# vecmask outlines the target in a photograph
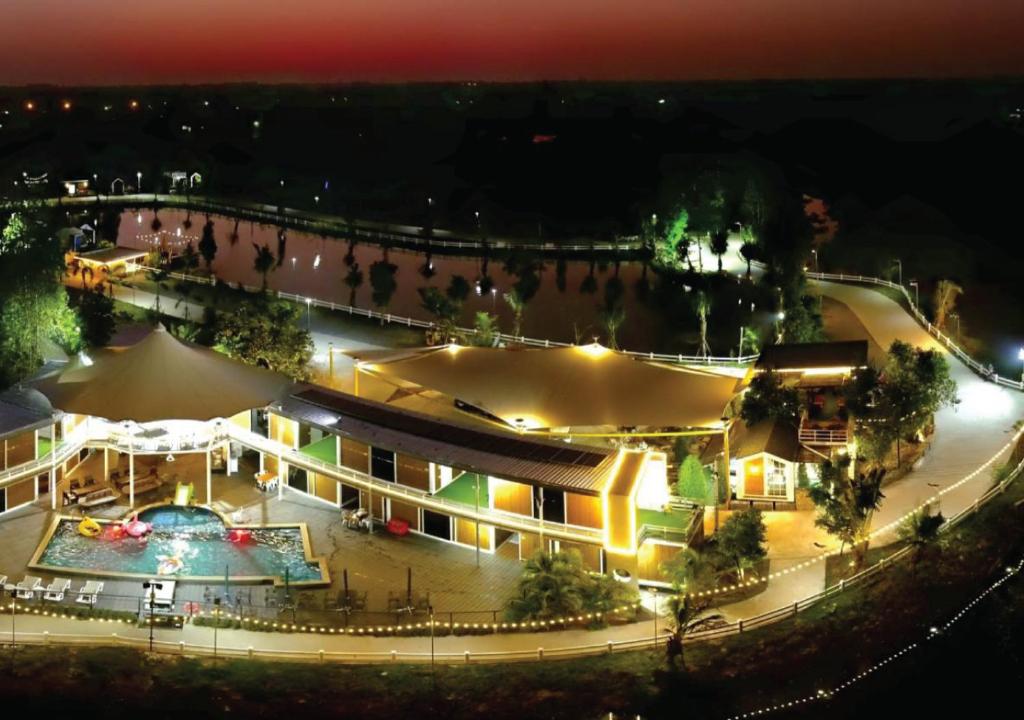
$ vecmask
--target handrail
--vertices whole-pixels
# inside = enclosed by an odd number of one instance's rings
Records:
[[[395,324],[425,329],[438,328],[438,323],[394,314],[281,291],[272,291],[275,297],[296,303],[370,319],[377,319],[384,323]],[[759,354],[746,355],[738,357],[691,355],[621,350],[621,353],[640,359],[670,363],[707,366],[739,366],[751,364],[757,360]],[[537,347],[572,347],[573,343],[501,333],[495,335],[502,342]],[[139,264],[132,264],[136,269],[163,274],[172,279],[212,286],[216,284],[216,278],[158,269]],[[261,288],[240,283],[225,283],[230,287],[250,292],[261,292]],[[454,327],[455,332],[466,335],[472,335],[476,332],[473,328]]]
[[[467,520],[476,521],[514,531],[540,534],[559,539],[590,544],[604,544],[603,530],[550,522],[485,507],[478,508],[437,496],[422,490],[382,480],[353,469],[325,462],[258,434],[233,425],[228,432],[232,439],[249,448],[278,457],[289,463],[378,494],[401,500],[410,500],[421,507],[441,512]]]

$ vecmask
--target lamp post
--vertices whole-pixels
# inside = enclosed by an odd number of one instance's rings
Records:
[[[312,302],[311,298],[307,297],[306,299],[307,309],[307,331],[311,331],[311,302]]]
[[[897,258],[892,262],[898,267],[898,280],[900,285],[903,286],[902,273],[902,263],[901,259]]]
[[[1024,347],[1021,347],[1018,353],[1018,359],[1024,364],[1024,351]],[[1023,386],[1024,384],[1024,366],[1022,364],[1022,375],[1021,380]]]
[[[141,193],[142,190],[141,185],[141,180],[142,174],[141,172],[137,172],[137,193]]]
[[[11,638],[12,652],[16,646],[15,620],[16,616],[17,591],[16,587],[11,587],[10,591],[11,603]]]
[[[818,253],[817,249],[812,249],[811,251],[814,258],[815,272],[818,273],[819,271]]]
[[[149,591],[149,616],[150,620],[149,625],[149,651],[153,653],[154,637],[155,613],[154,611],[156,595],[155,597],[156,590],[162,589],[162,583],[147,581],[143,583],[143,588]]]
[[[214,635],[213,652],[214,662],[217,658],[217,635],[219,622],[221,599],[218,597],[214,597]]]
[[[654,611],[653,612],[654,625],[653,630],[653,646],[656,652],[658,645],[658,629],[657,625],[658,619],[658,589],[652,586],[651,591],[653,598]]]
[[[743,343],[744,331],[744,326],[741,325],[739,329],[739,340],[737,360],[738,359],[742,358]]]
[[[958,313],[951,313],[950,317],[956,321],[956,334],[957,340],[959,343],[961,334],[960,329],[960,318]]]
[[[919,291],[919,285],[917,280],[913,279],[909,281],[909,285],[915,289],[915,307],[919,310],[920,306]]]

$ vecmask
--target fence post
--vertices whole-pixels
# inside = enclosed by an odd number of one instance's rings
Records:
[[[49,642],[49,631],[44,631],[43,634],[43,644],[48,646]]]
[[[737,623],[737,631],[740,633],[744,632],[743,631],[744,620],[740,619]]]
[[[465,650],[464,653],[465,663],[468,664],[470,663],[471,654],[469,650]]]
[[[398,661],[397,660],[397,651],[395,650],[391,650],[390,653],[390,658],[392,662]]]
[[[793,607],[793,612],[794,616],[798,614],[799,610],[799,604],[798,602],[794,602]]]
[[[845,581],[846,583],[845,577],[844,579],[840,579],[839,584],[839,588],[842,592],[845,588]]]
[[[249,645],[247,649],[247,657],[252,660],[253,656],[254,650],[253,646]]]
[[[543,660],[544,656],[544,651],[543,647],[539,647],[537,651],[537,654],[538,660]],[[467,654],[468,656],[468,651]]]
[[[612,641],[608,640],[610,641],[607,641],[607,648],[608,654],[612,654],[614,645]]]
[[[180,654],[184,654],[185,652],[185,642],[183,641],[179,641],[179,650]]]
[[[324,662],[324,651],[325,650],[322,649],[318,650],[318,654],[319,660],[321,664]]]

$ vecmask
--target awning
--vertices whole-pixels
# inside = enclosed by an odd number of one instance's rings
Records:
[[[395,358],[382,357],[382,353],[353,353],[361,359],[360,370],[398,384],[405,382],[437,391],[522,428],[719,428],[725,409],[737,392],[740,381],[734,377],[680,367],[652,363],[596,345],[545,349],[505,349],[450,346],[430,349],[412,354],[402,352]]]
[[[166,419],[205,420],[221,417],[226,418],[244,410],[264,407],[281,396],[292,381],[280,374],[242,364],[214,351],[178,341],[159,324],[148,336],[130,347],[101,349],[87,359],[81,358],[60,374],[42,379],[36,387],[49,398],[54,407],[66,412],[100,417],[115,421],[129,420],[144,422]]]

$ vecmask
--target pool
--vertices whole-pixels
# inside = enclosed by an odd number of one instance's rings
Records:
[[[329,584],[329,576],[323,559],[313,557],[305,525],[234,525],[207,508],[158,505],[140,511],[139,520],[152,524],[152,532],[144,539],[116,535],[119,521],[99,521],[103,531],[99,537],[87,537],[78,531],[81,518],[57,517],[29,566],[54,573],[62,571],[109,577],[148,577],[163,575],[183,580],[223,580],[226,574],[234,581],[273,581],[278,584],[288,581],[297,585]]]

